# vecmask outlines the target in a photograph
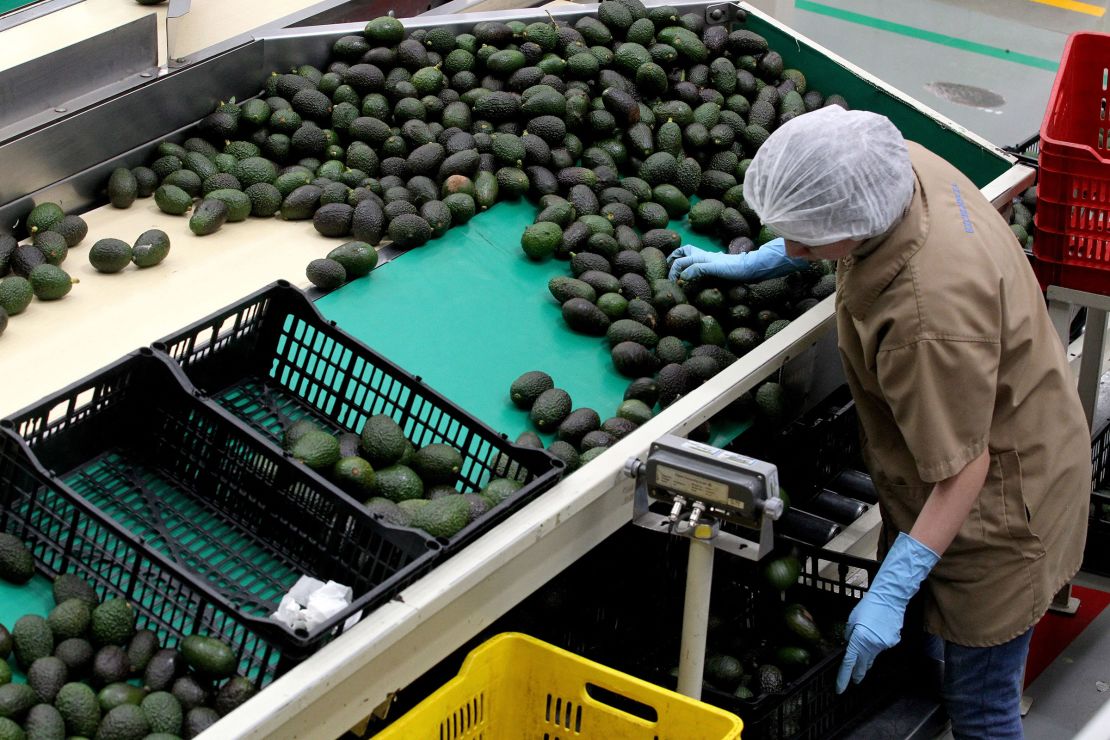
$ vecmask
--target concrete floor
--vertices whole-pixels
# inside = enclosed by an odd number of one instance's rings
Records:
[[[1110,30],[1107,0],[1085,3],[1062,0],[926,0],[891,2],[884,0],[756,0],[753,4],[783,22],[976,133],[1001,146],[1014,145],[1038,132],[1057,67],[1068,34],[1085,30]]]

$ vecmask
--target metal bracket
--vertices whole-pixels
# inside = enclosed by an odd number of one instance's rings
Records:
[[[722,3],[709,6],[705,11],[705,18],[706,22],[712,25],[717,25],[725,23],[732,20],[739,5],[732,3]]]
[[[179,58],[175,56],[181,20],[191,10],[191,0],[170,0],[166,15],[166,64],[168,68],[184,66],[188,60],[183,57]]]

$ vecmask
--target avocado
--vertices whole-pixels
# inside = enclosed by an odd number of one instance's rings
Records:
[[[37,299],[45,301],[57,300],[62,298],[70,292],[73,284],[80,282],[72,277],[58,266],[49,264],[42,264],[33,268],[28,276],[28,280]]]
[[[208,707],[197,707],[188,711],[185,718],[182,738],[189,740],[199,735],[216,723],[219,719],[219,715],[215,710]]]
[[[170,215],[184,215],[192,206],[193,198],[179,187],[169,184],[159,185],[154,194],[156,205],[164,212]]]
[[[93,658],[92,669],[92,676],[95,684],[102,686],[126,680],[131,672],[130,662],[125,651],[117,645],[106,645],[97,651]]]
[[[451,445],[435,443],[420,448],[413,457],[411,464],[412,469],[419,475],[426,487],[455,483],[463,464],[463,458],[461,452]]]
[[[730,655],[712,655],[707,658],[705,664],[705,680],[724,690],[730,690],[739,683],[743,675],[743,667],[741,661]]]
[[[590,285],[580,280],[563,276],[556,276],[549,281],[548,288],[554,298],[562,304],[573,298],[580,298],[592,303],[596,300],[597,294]],[[2,283],[0,283],[0,292],[2,292]]]
[[[580,444],[583,437],[588,433],[600,429],[600,417],[595,410],[587,408],[581,408],[571,412],[558,426],[557,435],[558,439],[567,442],[576,447]]]
[[[481,491],[481,495],[490,501],[491,506],[496,506],[509,498],[519,490],[523,484],[519,481],[506,478],[497,478],[490,481]]]
[[[164,691],[150,694],[143,699],[140,706],[141,711],[149,726],[150,733],[164,733],[177,736],[181,731],[183,720],[183,713],[181,705],[173,695]]]
[[[762,693],[775,693],[780,692],[785,688],[785,683],[782,672],[779,668],[773,665],[761,665],[758,669],[759,686]]]
[[[656,353],[662,364],[680,363],[685,361],[688,357],[688,353],[684,342],[676,336],[665,336],[660,339],[656,348]]]
[[[649,406],[641,400],[633,399],[622,401],[617,411],[617,416],[628,420],[638,425],[645,423],[653,416],[653,412]]]
[[[70,682],[61,688],[54,702],[65,723],[67,733],[71,736],[91,738],[96,734],[101,718],[101,712],[96,696],[90,687],[82,683]]]
[[[574,331],[593,336],[601,336],[605,334],[610,325],[610,319],[595,304],[584,298],[571,298],[562,305],[562,315],[568,326]]]
[[[537,398],[530,411],[530,417],[535,426],[544,432],[553,432],[572,411],[572,402],[568,392],[558,388],[554,388],[545,391]]]
[[[228,714],[254,696],[258,692],[252,682],[241,676],[234,676],[220,689],[216,696],[214,705],[220,716]]]
[[[340,264],[344,269],[345,278],[352,279],[362,277],[370,273],[377,263],[377,252],[369,244],[359,241],[351,241],[343,244],[328,253],[327,258]]]
[[[209,698],[208,693],[202,685],[195,679],[189,676],[185,676],[174,681],[171,692],[181,707],[186,712],[196,707],[207,704]]]
[[[375,496],[385,498],[397,503],[407,500],[423,498],[424,486],[419,476],[408,466],[399,463],[387,467],[376,469],[371,491]]]
[[[515,405],[520,408],[530,410],[536,399],[544,392],[555,387],[553,380],[547,373],[540,371],[529,371],[518,377],[512,384],[510,388],[510,398]]]
[[[206,678],[217,679],[226,678],[234,674],[237,663],[235,656],[230,647],[222,641],[214,637],[199,635],[189,635],[180,642],[179,649],[187,665],[199,675]]]
[[[91,616],[91,633],[93,642],[98,645],[125,645],[130,640],[134,633],[135,611],[131,605],[125,600],[113,597],[105,599],[101,604],[93,609]]]
[[[470,503],[461,496],[447,496],[429,502],[420,508],[412,517],[411,526],[421,529],[434,536],[449,538],[458,533],[470,520]]]
[[[63,641],[55,647],[54,656],[59,658],[66,664],[69,676],[75,678],[86,675],[91,668],[94,652],[92,644],[83,638],[70,638]]]
[[[58,265],[65,260],[68,250],[68,246],[64,237],[60,234],[51,230],[37,232],[32,241],[33,246],[41,252],[48,264]]]
[[[21,540],[15,536],[5,533],[0,533],[0,578],[13,584],[23,584],[27,582],[33,577],[35,570],[35,564],[33,556]],[[13,278],[9,278],[4,280],[5,284]]]
[[[392,418],[386,415],[379,414],[368,418],[361,429],[360,438],[363,457],[377,470],[391,466],[398,462],[404,454],[407,441],[401,428]]]
[[[53,702],[58,692],[66,682],[68,674],[68,669],[65,663],[57,657],[51,656],[36,659],[27,672],[27,683],[35,692],[41,702],[49,704]]]
[[[185,664],[184,659],[178,651],[174,649],[163,648],[154,654],[143,673],[143,683],[146,689],[150,691],[166,690],[170,687],[176,678],[184,672]]]
[[[314,430],[303,435],[294,443],[290,451],[292,456],[316,470],[329,470],[339,461],[340,455],[338,439],[329,433],[319,430]]]
[[[132,673],[137,674],[142,674],[159,647],[158,638],[152,630],[144,629],[136,632],[129,642],[126,650]]]
[[[613,363],[618,372],[627,377],[633,378],[653,373],[658,364],[658,360],[652,352],[641,344],[631,341],[623,341],[612,347],[611,356]]]
[[[321,290],[329,292],[342,286],[348,279],[347,272],[342,263],[332,258],[319,258],[310,261],[306,267],[306,276],[312,284]]]
[[[96,736],[100,740],[142,740],[152,731],[148,722],[140,707],[130,704],[124,704],[114,708],[105,714],[99,725]]]
[[[132,260],[140,269],[151,267],[161,263],[168,255],[170,247],[169,237],[164,231],[157,229],[149,229],[139,236],[132,248]]]
[[[813,643],[820,641],[822,636],[810,612],[803,606],[799,604],[790,604],[784,611],[784,620],[788,629],[803,640]]]
[[[123,209],[131,206],[138,196],[138,181],[130,169],[124,167],[120,167],[113,170],[108,181],[107,190],[110,203],[115,207]]]
[[[40,231],[50,230],[66,216],[64,212],[57,203],[46,202],[36,205],[28,215],[25,222],[28,232],[32,235]]]
[[[52,655],[54,648],[54,638],[46,619],[38,615],[28,614],[16,621],[11,631],[15,656],[17,664],[26,671],[37,659]]]
[[[36,692],[26,684],[9,683],[0,686],[0,718],[5,718],[17,721],[22,719],[27,712],[39,702]]]
[[[91,611],[89,605],[83,600],[79,598],[71,598],[55,606],[48,615],[47,622],[56,641],[83,636],[90,625],[91,619]]]
[[[95,242],[89,250],[88,257],[91,265],[99,272],[107,274],[119,273],[131,263],[133,256],[133,248],[122,240],[113,238],[104,238]]]
[[[785,420],[786,410],[786,401],[784,389],[779,383],[769,381],[764,383],[756,390],[755,397],[756,408],[759,415],[768,422],[776,425],[781,423]]]
[[[214,233],[229,220],[230,211],[227,203],[222,200],[207,197],[197,205],[189,219],[189,228],[196,236],[204,236]]]
[[[542,260],[551,256],[559,246],[562,238],[562,230],[558,224],[544,221],[530,225],[526,228],[521,238],[521,246],[523,251],[528,258],[534,260]]]
[[[59,740],[66,737],[66,729],[64,720],[58,710],[50,704],[44,703],[32,707],[26,717],[23,724],[28,740]],[[6,737],[0,731],[0,738]]]
[[[655,332],[641,323],[630,319],[620,319],[611,324],[606,333],[607,339],[611,347],[623,342],[631,341],[640,344],[649,349],[654,348],[658,343],[659,339]]]
[[[98,692],[97,699],[101,712],[106,713],[118,706],[128,704],[139,706],[148,693],[145,689],[123,682],[115,682],[107,685]]]

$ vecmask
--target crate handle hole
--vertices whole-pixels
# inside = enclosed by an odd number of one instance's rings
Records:
[[[1100,112],[1100,120],[1105,120],[1106,118],[1107,106],[1107,102],[1105,97],[1101,99]]]
[[[1108,82],[1110,82],[1110,68],[1104,68],[1102,75],[1102,90],[1107,92],[1108,86]]]
[[[658,713],[655,708],[631,698],[594,684],[587,682],[585,686],[586,692],[589,697],[600,703],[652,723],[658,722]]]

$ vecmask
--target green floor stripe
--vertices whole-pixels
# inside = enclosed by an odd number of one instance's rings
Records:
[[[38,0],[0,0],[0,14],[6,13],[15,10],[35,4]]]
[[[951,36],[846,10],[810,0],[795,0],[795,8],[892,33],[933,43],[968,52],[996,58],[1044,70],[1055,71],[1058,66],[1058,61],[1039,57]]]

